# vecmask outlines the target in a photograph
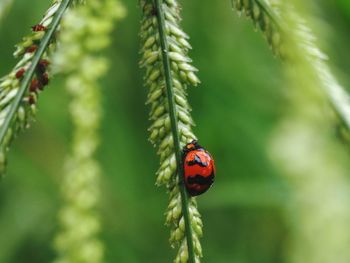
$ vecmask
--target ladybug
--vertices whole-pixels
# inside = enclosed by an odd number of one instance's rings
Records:
[[[214,182],[215,174],[215,168],[214,161],[211,155],[203,147],[198,144],[196,140],[194,140],[183,147],[183,150],[184,180],[186,188],[190,196],[196,196],[202,194],[208,190]]]

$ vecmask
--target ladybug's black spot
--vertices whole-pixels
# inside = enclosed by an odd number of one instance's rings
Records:
[[[197,174],[198,175],[193,176],[189,176],[187,179],[187,183],[191,185],[191,184],[204,185],[211,185],[214,181],[214,176],[212,173],[210,176],[206,177],[202,176]]]
[[[196,165],[196,164],[202,167],[206,167],[208,166],[208,162],[202,162],[199,156],[197,155],[195,155],[195,159],[187,162],[188,165],[191,166]]]
[[[188,192],[190,196],[197,196],[202,194],[208,191],[209,187],[201,190],[189,189],[188,188]]]

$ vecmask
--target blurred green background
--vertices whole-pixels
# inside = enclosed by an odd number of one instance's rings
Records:
[[[288,262],[287,247],[292,231],[287,222],[285,204],[289,197],[288,186],[269,160],[266,149],[273,129],[283,113],[284,105],[284,79],[280,62],[274,58],[261,34],[254,32],[252,23],[245,19],[239,19],[236,12],[232,11],[230,1],[208,1],[183,1],[183,27],[190,36],[193,50],[190,54],[200,71],[201,87],[189,89],[189,99],[193,109],[193,116],[197,125],[194,129],[201,142],[215,157],[217,168],[217,179],[214,187],[206,194],[198,198],[199,207],[205,226],[202,241],[204,256],[203,262],[220,263],[232,262],[243,263]],[[168,202],[165,190],[154,186],[158,160],[155,150],[148,141],[148,108],[144,103],[148,92],[142,85],[143,72],[138,68],[139,52],[139,39],[138,35],[140,12],[136,1],[123,0],[129,15],[121,21],[113,35],[113,42],[107,54],[111,61],[110,73],[102,82],[104,117],[101,129],[101,144],[98,157],[103,168],[101,214],[103,229],[101,236],[106,245],[106,262],[136,262],[157,263],[170,262],[176,250],[170,249],[168,242],[169,230],[164,225],[164,212]],[[0,182],[0,262],[51,262],[55,257],[52,241],[58,228],[57,213],[61,203],[59,189],[64,158],[69,149],[71,130],[67,108],[69,100],[61,78],[56,76],[40,99],[37,120],[32,127],[17,138],[10,152],[7,176]],[[329,55],[339,78],[343,84],[350,83],[350,79],[346,74],[350,66],[350,2],[346,0],[329,1],[319,0],[312,10],[326,25],[316,31],[324,40],[322,47]],[[8,14],[1,19],[0,30],[0,75],[5,75],[16,62],[12,57],[13,47],[41,17],[51,1],[35,0],[15,0]]]

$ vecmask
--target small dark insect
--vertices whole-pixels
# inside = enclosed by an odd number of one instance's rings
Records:
[[[28,103],[31,105],[35,104],[36,100],[34,96],[35,95],[29,95],[28,98]]]
[[[48,28],[40,24],[38,24],[33,26],[32,27],[32,31],[37,32],[42,31],[46,31],[47,29]]]
[[[50,63],[48,60],[44,59],[43,59],[41,60],[40,60],[38,65],[37,67],[40,72],[43,73],[45,72],[47,68]]]
[[[33,78],[29,87],[29,91],[32,92],[36,92],[38,88],[41,88],[41,84],[38,79],[34,78],[34,80]]]
[[[18,70],[15,75],[17,79],[18,79],[22,78],[26,70],[23,68],[22,68]]]
[[[42,74],[42,75],[40,79],[40,83],[42,84],[42,87],[39,86],[40,90],[43,86],[45,86],[49,84],[49,77],[47,73],[46,73]]]
[[[26,49],[27,54],[28,53],[32,53],[36,51],[38,47],[37,48],[37,44],[36,46],[35,44],[31,46]]]

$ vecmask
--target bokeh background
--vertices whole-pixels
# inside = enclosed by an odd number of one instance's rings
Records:
[[[285,80],[279,60],[273,57],[269,48],[261,34],[254,31],[251,21],[239,18],[231,8],[230,1],[193,1],[183,1],[183,27],[190,36],[193,49],[191,54],[203,85],[189,90],[189,99],[193,109],[193,116],[196,123],[195,131],[201,142],[215,157],[217,168],[217,179],[214,187],[206,194],[198,198],[199,207],[205,226],[202,241],[205,263],[272,263],[289,262],[290,254],[289,244],[294,231],[290,224],[290,210],[285,210],[291,190],[284,178],[275,168],[267,152],[272,132],[282,115],[286,101],[284,96]],[[138,68],[139,52],[139,39],[138,35],[140,12],[136,1],[124,0],[128,15],[119,24],[113,35],[113,43],[107,53],[111,66],[107,77],[102,80],[104,117],[101,129],[101,145],[97,156],[103,168],[101,214],[103,229],[101,236],[106,246],[106,262],[149,263],[170,262],[175,252],[168,244],[169,230],[164,225],[164,212],[168,202],[165,190],[154,185],[158,161],[155,150],[148,141],[148,108],[145,104],[147,92],[142,83],[142,71]],[[62,166],[70,145],[71,129],[67,107],[69,100],[61,78],[57,76],[52,81],[50,86],[40,98],[37,121],[16,139],[10,152],[8,172],[0,184],[0,263],[37,262],[51,262],[55,257],[52,241],[58,229],[57,213],[61,205],[59,189],[63,171]],[[315,29],[322,40],[320,44],[330,57],[330,61],[337,76],[344,85],[350,84],[350,79],[347,74],[350,67],[350,2],[346,0],[318,0],[311,10],[322,21],[322,26]],[[6,74],[16,62],[12,56],[13,47],[41,17],[51,1],[33,0],[16,0],[0,20],[0,75]]]

